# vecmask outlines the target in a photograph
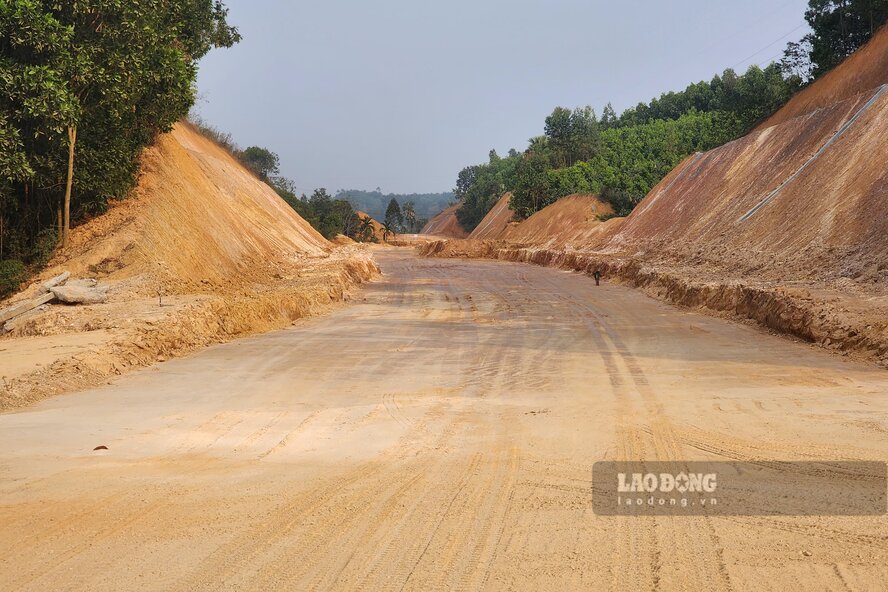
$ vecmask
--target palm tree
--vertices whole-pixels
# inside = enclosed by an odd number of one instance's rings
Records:
[[[366,242],[371,239],[374,235],[374,228],[372,219],[369,216],[361,218],[361,223],[359,229],[360,242]]]
[[[387,242],[387,238],[389,234],[396,235],[395,231],[388,222],[382,224],[383,236],[383,241]]]
[[[414,233],[417,231],[416,227],[417,215],[416,217],[415,205],[413,201],[408,201],[403,205],[402,209],[407,225],[409,232]]]

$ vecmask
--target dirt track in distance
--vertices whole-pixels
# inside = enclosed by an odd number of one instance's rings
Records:
[[[885,459],[888,455],[888,373],[747,327],[668,306],[632,290],[549,268],[489,261],[418,259],[407,250],[379,249],[383,278],[368,286],[354,304],[286,330],[228,343],[121,378],[105,388],[57,397],[20,412],[0,415],[0,590],[617,590],[878,589],[888,581],[888,517],[599,517],[591,509],[591,466],[597,460]]]

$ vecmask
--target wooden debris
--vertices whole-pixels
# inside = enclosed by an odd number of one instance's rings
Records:
[[[9,332],[17,328],[29,320],[38,316],[50,308],[48,304],[43,304],[8,321],[3,324],[0,330],[0,334]]]
[[[51,292],[37,297],[37,298],[20,302],[4,309],[0,310],[0,323],[4,323],[9,320],[14,318],[55,299],[56,295]]]
[[[51,288],[64,284],[70,277],[72,273],[66,271],[54,277],[41,284],[40,289],[40,293],[46,293],[50,292]]]

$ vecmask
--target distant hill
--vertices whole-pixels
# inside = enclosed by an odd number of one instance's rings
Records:
[[[336,199],[347,199],[356,210],[364,211],[373,218],[382,221],[385,217],[385,210],[393,196],[401,206],[408,201],[414,201],[417,218],[424,219],[431,218],[446,208],[456,198],[452,192],[419,194],[384,194],[379,191],[353,190],[339,190],[336,194]]]

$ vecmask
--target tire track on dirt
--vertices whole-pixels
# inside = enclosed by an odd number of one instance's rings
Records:
[[[649,517],[656,532],[671,532],[672,544],[667,547],[670,557],[666,557],[659,551],[652,552],[656,564],[652,571],[655,586],[659,584],[663,563],[674,564],[678,561],[694,567],[698,572],[699,580],[711,589],[733,589],[724,554],[724,547],[709,516],[696,517]],[[649,435],[653,443],[656,460],[681,460],[684,456],[681,443],[672,424],[665,416],[663,406],[659,401],[638,361],[613,327],[590,305],[576,299],[572,293],[564,291],[546,273],[545,280],[547,285],[589,316],[593,325],[591,335],[598,334],[610,344],[602,347],[613,351],[631,381],[632,389],[640,398],[649,418]],[[699,535],[701,523],[709,541],[701,542]]]

